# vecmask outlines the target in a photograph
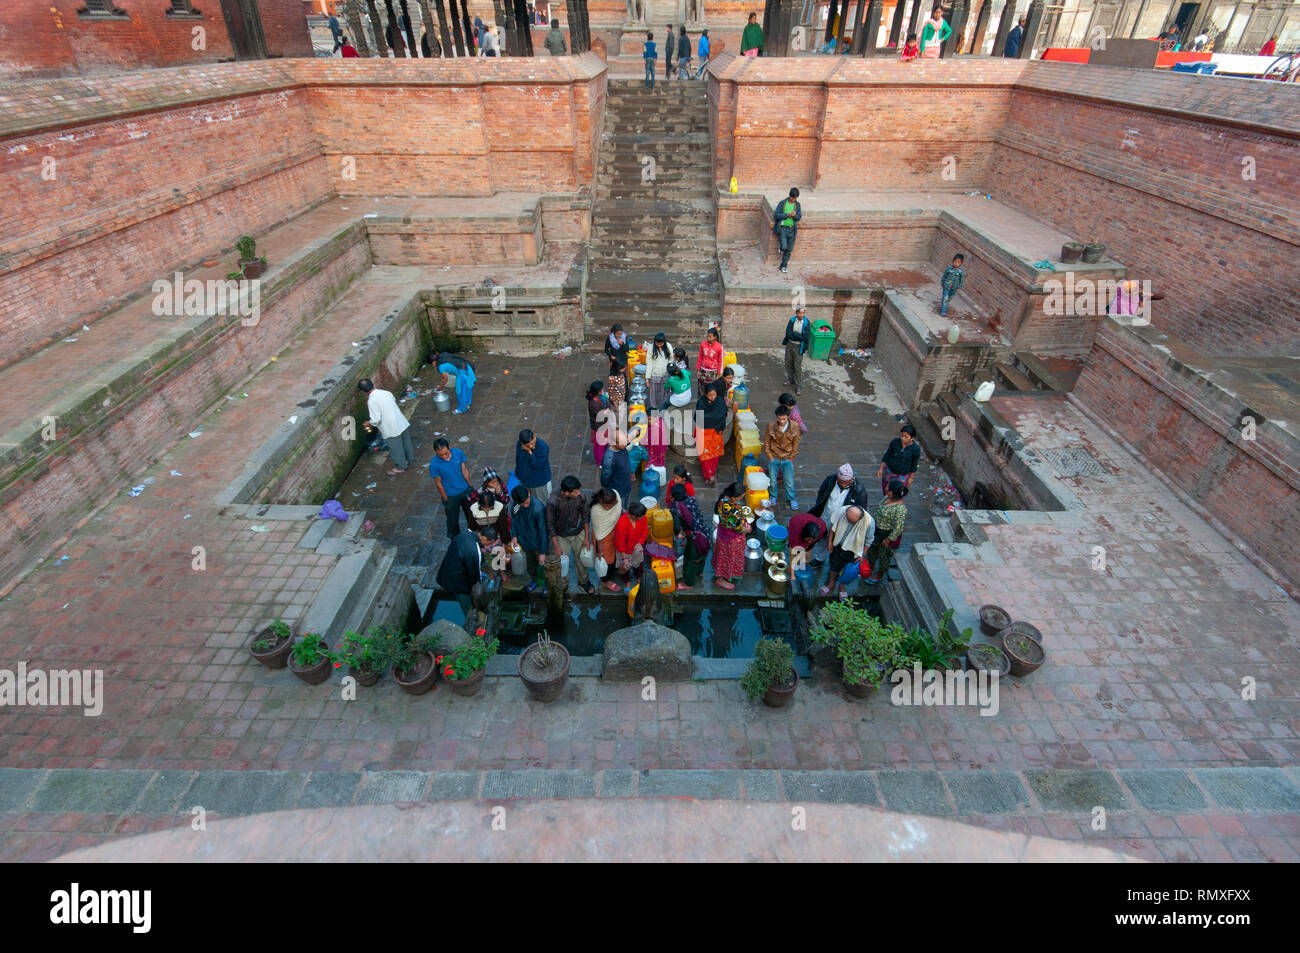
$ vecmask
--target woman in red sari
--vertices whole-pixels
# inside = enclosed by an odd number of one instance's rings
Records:
[[[703,392],[696,405],[697,419],[701,424],[696,433],[697,446],[701,463],[701,469],[707,485],[715,485],[716,473],[719,461],[724,451],[722,435],[726,423],[727,409],[726,399],[719,394],[724,388],[718,381],[705,386]]]
[[[724,349],[720,342],[720,331],[716,328],[710,328],[699,350],[696,371],[696,381],[702,385],[716,380],[722,373],[724,357]]]
[[[733,483],[724,489],[714,508],[714,512],[720,519],[712,554],[712,564],[714,572],[714,584],[723,589],[730,590],[735,588],[735,580],[743,576],[744,569],[747,523],[743,508],[743,492],[739,484]]]

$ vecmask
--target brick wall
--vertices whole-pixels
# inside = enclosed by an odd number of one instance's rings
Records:
[[[234,55],[220,0],[195,0],[200,16],[167,17],[168,0],[114,0],[114,5],[126,13],[126,17],[82,17],[76,12],[85,6],[84,0],[5,0],[0,6],[0,78],[23,78],[95,73],[231,60]],[[313,55],[302,0],[256,0],[270,54],[282,57],[309,57]]]
[[[1254,441],[1243,440],[1239,426],[1243,413],[1255,413],[1242,402],[1192,372],[1134,332],[1107,321],[1099,334],[1085,370],[1076,385],[1073,397],[1132,446],[1160,472],[1254,550],[1256,555],[1291,582],[1293,593],[1300,590],[1300,551],[1295,532],[1295,513],[1300,511],[1300,455],[1295,437],[1260,416]]]

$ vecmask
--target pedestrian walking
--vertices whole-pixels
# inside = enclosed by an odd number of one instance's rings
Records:
[[[393,394],[389,391],[376,388],[370,379],[366,378],[358,382],[358,389],[367,395],[367,407],[370,418],[364,425],[368,432],[377,429],[381,437],[387,442],[393,467],[387,471],[388,475],[395,475],[404,472],[414,458],[415,453],[408,420],[403,414]]]
[[[665,40],[664,49],[666,68],[665,78],[670,81],[672,74],[672,66],[675,54],[675,34],[671,23],[667,25],[667,32]]]
[[[798,188],[791,188],[786,199],[782,200],[774,212],[774,223],[773,230],[778,238],[778,244],[782,257],[779,270],[786,274],[789,261],[797,235],[797,225],[801,218],[801,207],[798,201],[799,192]]]
[[[430,475],[440,496],[446,517],[448,538],[454,538],[460,530],[461,505],[471,491],[468,464],[463,450],[451,448],[448,440],[443,436],[434,441],[434,455],[429,464]]]
[[[685,25],[681,25],[677,43],[678,79],[685,80],[690,80],[691,46]]]
[[[328,19],[328,27],[333,39],[334,44],[331,53],[337,53],[345,43],[346,39],[336,16],[331,14]]]
[[[1021,15],[1016,24],[1007,34],[1004,47],[1004,58],[1018,58],[1023,39],[1024,29],[1027,20],[1026,16]]]
[[[544,46],[552,56],[561,56],[567,53],[566,41],[563,33],[559,28],[559,22],[556,18],[551,20],[550,28],[544,40]]]
[[[919,467],[920,447],[916,440],[916,430],[911,424],[905,424],[900,429],[899,436],[891,440],[877,472],[877,477],[881,479],[882,495],[892,480],[897,479],[909,488]]]
[[[867,560],[872,568],[872,574],[866,581],[873,584],[883,581],[890,567],[893,554],[899,547],[906,520],[906,506],[903,501],[908,492],[908,487],[899,480],[892,480],[887,488],[886,495],[876,510],[873,540],[867,554]]]
[[[785,348],[785,384],[794,385],[796,394],[801,393],[802,369],[803,358],[809,348],[811,340],[811,326],[805,315],[805,309],[799,306],[788,322],[782,343]]]
[[[764,38],[762,28],[756,21],[756,13],[752,12],[748,15],[747,24],[742,33],[740,51],[742,56],[753,57],[761,55],[764,45]]]
[[[570,555],[570,562],[576,565],[579,585],[589,595],[595,594],[595,587],[589,582],[587,568],[581,560],[581,550],[591,543],[589,508],[581,493],[581,483],[575,476],[570,475],[563,478],[559,489],[551,495],[546,505],[547,522],[550,529],[553,548],[552,557],[560,561],[566,553]]]
[[[529,429],[520,430],[516,451],[515,474],[520,483],[544,506],[550,497],[552,476],[549,460],[549,448],[546,442]]]
[[[702,78],[704,72],[708,64],[710,56],[710,44],[707,30],[702,30],[698,44],[697,51],[699,63],[695,76],[696,80]]]
[[[790,419],[789,408],[779,404],[775,409],[775,419],[768,423],[763,437],[762,450],[769,460],[768,471],[771,495],[774,501],[777,495],[778,481],[784,480],[787,503],[792,511],[798,510],[794,481],[794,461],[797,456],[800,442],[802,436],[797,424]]]

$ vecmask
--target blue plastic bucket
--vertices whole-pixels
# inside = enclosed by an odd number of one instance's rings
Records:
[[[788,543],[789,532],[787,528],[779,525],[773,525],[767,529],[766,534],[767,538],[768,548],[775,552],[783,551]]]

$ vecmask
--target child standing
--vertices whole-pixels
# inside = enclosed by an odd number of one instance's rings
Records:
[[[654,41],[653,32],[647,30],[646,39],[643,48],[643,55],[645,66],[645,88],[654,88],[655,77],[654,73],[657,56],[656,45]]]
[[[942,293],[940,315],[946,315],[950,301],[955,294],[964,284],[964,273],[963,266],[965,257],[961,254],[956,254],[952,260],[952,264],[945,269],[941,278],[941,285]]]
[[[912,32],[907,35],[905,44],[900,53],[900,60],[903,62],[912,62],[920,56],[920,52],[917,40],[916,32]]]
[[[783,393],[779,399],[779,403],[789,409],[789,418],[797,424],[801,433],[808,433],[808,428],[803,421],[798,409],[794,395],[787,393]]]

